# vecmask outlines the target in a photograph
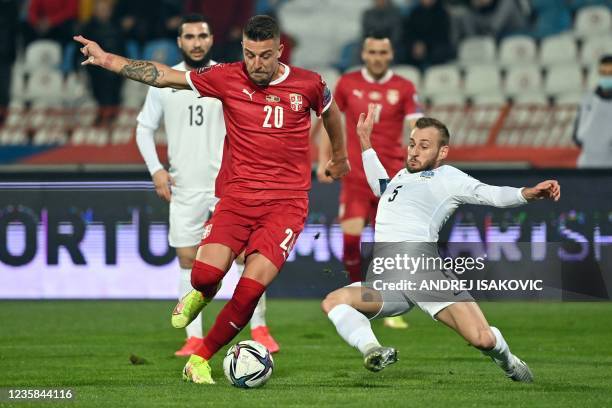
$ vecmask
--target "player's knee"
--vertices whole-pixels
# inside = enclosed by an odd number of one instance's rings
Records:
[[[496,343],[496,339],[494,335],[490,329],[486,328],[487,329],[483,329],[476,331],[470,340],[470,343],[476,348],[483,350],[489,350],[495,347]]]
[[[192,269],[195,258],[195,256],[178,255],[178,257],[180,268],[185,269]]]
[[[350,298],[344,289],[340,289],[333,292],[329,293],[321,303],[321,307],[324,313],[328,313],[336,306],[340,304],[350,304]]]

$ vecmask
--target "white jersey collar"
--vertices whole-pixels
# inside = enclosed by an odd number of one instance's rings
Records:
[[[186,61],[181,61],[181,62],[172,67],[172,68],[177,70],[186,71],[188,70],[186,65],[185,62]],[[205,66],[209,66],[216,65],[217,63],[217,62],[213,60],[210,60],[208,64]]]
[[[288,76],[290,72],[290,67],[287,65],[286,65],[281,62],[278,63],[284,67],[284,71],[282,75],[278,78],[275,80],[270,82],[269,85],[276,85],[282,83]]]
[[[392,78],[393,74],[392,70],[388,69],[386,73],[380,80],[376,80],[375,78],[370,75],[365,67],[361,68],[361,73],[363,77],[366,81],[370,83],[374,83],[383,84],[387,82]]]

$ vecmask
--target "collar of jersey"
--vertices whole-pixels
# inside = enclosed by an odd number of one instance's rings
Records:
[[[383,84],[389,81],[393,75],[392,69],[388,69],[385,75],[379,80],[377,80],[370,75],[365,67],[361,68],[361,73],[363,77],[366,81],[370,83],[374,83]]]
[[[278,78],[275,80],[270,82],[269,85],[276,85],[282,83],[288,76],[290,71],[290,67],[280,62],[278,63],[283,66],[285,69],[284,68],[284,73]]]
[[[184,60],[182,61],[171,68],[183,71],[187,71],[187,68]],[[211,59],[207,65],[205,66],[208,67],[217,64],[217,62]]]

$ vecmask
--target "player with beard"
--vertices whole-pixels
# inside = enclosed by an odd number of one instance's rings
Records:
[[[361,55],[364,65],[360,70],[344,74],[339,80],[334,91],[334,98],[345,118],[349,160],[353,165],[352,171],[341,182],[339,217],[343,235],[343,263],[351,283],[361,281],[361,235],[367,223],[374,224],[378,199],[369,188],[361,162],[361,151],[356,126],[360,113],[366,111],[370,102],[376,106],[376,113],[372,141],[382,163],[389,174],[396,174],[405,164],[404,129],[407,123],[412,129],[416,120],[423,115],[414,85],[411,81],[396,74],[390,68],[394,55],[393,49],[390,39],[384,34],[371,33],[364,38]],[[322,136],[319,148],[319,167],[316,173],[320,182],[332,182],[331,178],[324,176],[324,166],[329,159],[330,150],[327,138]],[[408,325],[401,316],[384,318],[384,326],[397,329],[406,329]]]
[[[309,139],[311,109],[322,118],[332,145],[332,155],[326,169],[335,180],[343,177],[350,170],[339,111],[325,82],[314,72],[280,63],[279,59],[283,50],[278,23],[269,16],[253,16],[243,30],[243,62],[219,64],[184,73],[157,62],[132,60],[106,52],[96,43],[81,36],[73,38],[82,44],[81,51],[87,59],[82,64],[99,66],[128,78],[161,88],[192,89],[198,96],[216,98],[222,102],[227,134],[219,180],[223,173],[223,192],[212,217],[205,226],[202,242],[192,268],[191,282],[194,289],[181,299],[172,313],[173,327],[186,327],[214,296],[223,277],[239,254],[245,251],[246,267],[231,298],[219,313],[213,326],[204,338],[202,346],[190,358],[183,371],[183,380],[204,384],[213,384],[209,360],[238,334],[251,317],[261,295],[278,274],[304,226],[308,209],[308,193],[311,183],[311,167]]]
[[[357,130],[361,144],[363,164],[370,188],[380,198],[375,227],[375,242],[384,248],[396,247],[406,248],[406,255],[413,259],[423,256],[421,249],[430,249],[429,256],[438,259],[437,244],[439,230],[460,204],[492,205],[499,208],[517,206],[538,199],[560,200],[560,186],[556,180],[546,180],[530,188],[501,187],[484,184],[451,166],[442,164],[449,151],[449,133],[445,125],[433,118],[419,118],[411,134],[406,165],[390,181],[370,142],[376,107],[369,106],[367,117],[362,113],[358,119]],[[531,382],[533,377],[527,365],[512,353],[500,331],[489,325],[479,307],[467,292],[448,292],[439,297],[439,292],[411,290],[394,290],[389,286],[384,290],[375,290],[374,280],[362,285],[358,282],[330,293],[322,303],[322,308],[345,341],[363,354],[365,367],[372,371],[379,371],[398,360],[395,348],[381,346],[372,330],[369,319],[404,314],[416,305],[432,317],[454,330],[474,347],[493,360],[513,381]],[[378,271],[375,279],[381,282],[398,282],[396,278],[408,280],[415,279],[413,271]],[[425,276],[430,280],[449,280],[449,272],[435,269]]]
[[[136,141],[152,178],[158,195],[170,203],[169,214],[169,244],[176,249],[180,268],[179,299],[192,290],[190,279],[191,270],[204,229],[204,224],[210,216],[218,199],[215,195],[215,181],[220,170],[224,139],[226,133],[221,102],[213,98],[198,98],[192,91],[150,87],[144,105],[137,119]],[[193,14],[183,17],[176,40],[184,61],[172,67],[181,71],[189,71],[216,64],[209,58],[213,40],[210,24],[202,15]],[[279,351],[279,346],[269,332],[265,319],[266,301],[264,292],[255,310],[251,322],[251,337],[265,346],[273,353]],[[174,353],[178,356],[191,356],[201,345],[203,336],[201,315],[186,327],[187,339],[182,348]],[[165,170],[159,160],[155,146],[154,133],[159,127],[162,117],[168,142],[169,171]],[[240,274],[244,268],[243,262],[236,262]]]

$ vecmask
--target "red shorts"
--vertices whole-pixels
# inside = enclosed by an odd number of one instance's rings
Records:
[[[254,200],[241,198],[223,197],[218,203],[211,218],[206,222],[201,245],[215,243],[226,245],[237,255],[244,250],[246,256],[258,251],[267,258],[280,270],[291,250],[304,225],[308,211],[308,199],[258,199]]]
[[[359,183],[360,184],[343,182],[341,187],[340,198],[339,219],[342,221],[354,218],[363,218],[367,222],[374,223],[376,215],[379,198],[375,196],[367,184]]]

